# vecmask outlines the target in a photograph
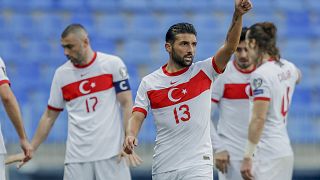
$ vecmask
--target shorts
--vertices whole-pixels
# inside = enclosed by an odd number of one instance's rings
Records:
[[[242,178],[240,170],[242,164],[242,160],[231,160],[229,166],[228,164],[227,173],[223,174],[219,171],[218,174],[219,180],[241,180]]]
[[[187,168],[170,171],[162,173],[154,174],[152,175],[152,179],[155,180],[213,180],[213,169],[212,165],[196,165],[198,166],[187,167]]]
[[[123,157],[119,163],[118,162],[118,157],[116,156],[109,159],[102,160],[89,162],[75,163],[66,163],[64,169],[64,180],[131,180],[130,170],[124,158]]]
[[[291,180],[292,178],[293,168],[293,164],[294,160],[293,156],[285,156],[287,157],[275,158],[277,159],[263,160],[258,160],[256,163],[255,169],[254,170],[254,174],[255,180]]]

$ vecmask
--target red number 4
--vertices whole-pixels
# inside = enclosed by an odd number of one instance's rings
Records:
[[[174,115],[176,122],[176,124],[179,124],[180,119],[182,121],[188,121],[191,117],[189,109],[189,106],[185,104],[183,105],[182,105],[178,108],[174,108]],[[178,116],[178,110],[179,112],[182,111],[183,116],[181,117]]]
[[[287,114],[290,102],[289,97],[290,88],[288,87],[287,86],[287,90],[286,94],[282,97],[281,109],[281,113],[284,118]],[[285,97],[287,101],[285,102]],[[286,103],[286,105],[284,104]]]

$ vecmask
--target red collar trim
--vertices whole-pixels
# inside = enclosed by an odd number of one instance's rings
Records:
[[[97,56],[97,52],[94,52],[94,56],[93,57],[89,63],[84,65],[73,65],[77,68],[85,68],[91,65],[95,60]]]
[[[238,71],[244,74],[249,74],[253,72],[256,68],[255,67],[251,70],[246,71],[248,70],[243,70],[239,68],[236,64],[235,60],[233,60],[233,64]]]
[[[162,65],[162,69],[165,75],[166,74],[168,76],[177,76],[182,74],[188,70],[190,66],[176,72],[172,73],[171,73],[166,70],[167,65],[166,63],[163,67]]]

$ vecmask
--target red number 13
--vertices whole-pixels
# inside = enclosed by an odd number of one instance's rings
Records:
[[[176,122],[176,124],[179,124],[180,119],[182,121],[188,121],[191,117],[189,110],[189,106],[185,104],[183,105],[182,105],[178,108],[174,108],[174,115]],[[183,116],[181,117],[178,116],[178,112],[177,111],[179,111],[179,112],[182,111]]]

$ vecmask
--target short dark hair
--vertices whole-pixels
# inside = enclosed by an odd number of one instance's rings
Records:
[[[239,42],[245,41],[246,34],[249,29],[250,28],[244,27],[243,27],[241,32],[240,41]]]
[[[83,31],[87,33],[86,29],[80,24],[71,24],[67,26],[64,30],[61,35],[62,38],[64,38],[70,34],[71,33],[80,33],[78,32]]]
[[[171,26],[168,30],[166,34],[166,42],[173,43],[177,34],[187,33],[194,34],[196,37],[197,35],[197,33],[193,25],[189,23],[185,23],[186,22],[182,23],[178,23]]]
[[[279,50],[276,45],[276,39],[277,29],[275,25],[273,23],[269,22],[259,22],[261,23],[257,23],[251,26],[249,30],[248,39],[255,39],[259,48],[261,52],[264,52],[270,54],[270,56],[276,60],[278,60],[280,59],[280,55]]]

